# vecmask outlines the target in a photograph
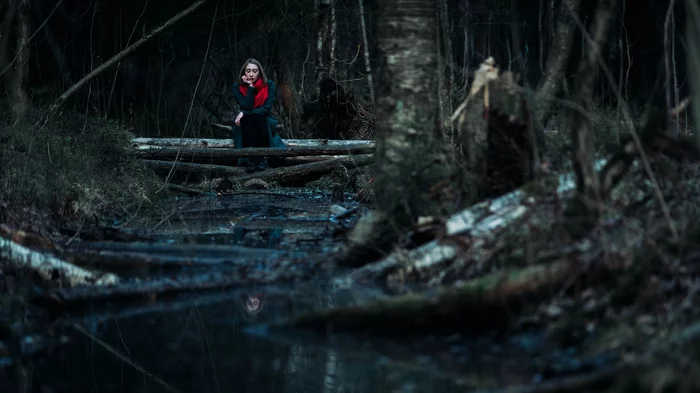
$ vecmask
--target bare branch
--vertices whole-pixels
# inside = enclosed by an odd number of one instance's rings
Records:
[[[67,90],[59,97],[55,101],[50,108],[50,112],[49,117],[59,109],[64,102],[88,82],[109,68],[115,65],[121,60],[166,29],[174,24],[195,10],[209,0],[199,0],[167,21],[167,22],[153,30],[133,44],[129,46],[92,71],[77,82]]]

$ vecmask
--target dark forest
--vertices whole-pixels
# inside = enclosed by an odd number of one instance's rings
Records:
[[[695,307],[700,239],[700,142],[693,126],[700,118],[700,3],[695,0],[639,1],[617,0],[134,0],[0,0],[0,239],[0,392],[221,392],[550,392],[699,391],[700,307]]]

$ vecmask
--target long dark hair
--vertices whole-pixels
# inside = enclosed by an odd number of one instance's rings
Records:
[[[256,65],[259,69],[260,73],[260,78],[262,78],[263,84],[267,84],[268,80],[263,68],[260,62],[253,58],[250,58],[244,62],[239,73],[239,78],[238,82],[240,83],[240,78],[245,75],[245,70],[248,64],[252,64]]]

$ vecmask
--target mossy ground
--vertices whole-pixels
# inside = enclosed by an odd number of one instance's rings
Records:
[[[66,111],[54,117],[43,126],[39,125],[46,111],[38,109],[30,111],[25,122],[14,124],[6,119],[0,123],[0,139],[2,146],[0,155],[0,205],[0,222],[12,221],[16,225],[43,218],[58,221],[99,222],[103,219],[132,215],[138,209],[153,205],[160,196],[156,192],[162,184],[152,173],[144,168],[139,161],[130,157],[126,149],[133,135],[117,123],[97,116]]]

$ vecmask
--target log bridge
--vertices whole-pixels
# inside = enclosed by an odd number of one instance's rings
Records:
[[[344,167],[349,169],[361,167],[373,163],[374,141],[368,140],[289,139],[283,139],[286,148],[236,148],[233,139],[195,138],[133,138],[128,150],[132,156],[140,158],[145,166],[161,174],[176,174],[180,179],[227,178],[233,182],[241,182],[256,178],[284,185],[314,180],[339,167]],[[261,156],[278,159],[279,166],[251,174],[246,173],[244,168],[236,165],[238,158]],[[171,189],[181,191],[187,189],[174,183]]]

